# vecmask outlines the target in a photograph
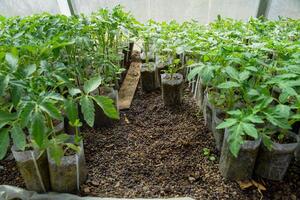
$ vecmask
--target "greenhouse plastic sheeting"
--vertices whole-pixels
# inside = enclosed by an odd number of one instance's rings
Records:
[[[70,194],[54,193],[51,192],[46,194],[38,194],[35,192],[27,191],[23,189],[17,187],[4,185],[0,185],[0,200],[10,200],[14,199],[31,200],[128,200],[125,198],[111,198],[91,197],[81,197],[74,195]],[[167,200],[194,200],[191,198],[186,197],[184,198],[176,198],[164,199]],[[143,200],[141,198],[137,200]],[[155,199],[158,200],[160,199]]]
[[[59,13],[61,12],[57,1],[55,0],[0,0],[0,15],[9,16],[15,16],[19,15],[21,16],[25,16],[38,13],[47,12],[54,14]]]
[[[300,1],[298,0],[272,0],[270,5],[267,17],[270,19],[278,19],[278,15],[279,16],[294,18],[300,18]]]
[[[76,13],[83,13],[88,14],[102,7],[106,7],[111,8],[119,4],[120,4],[126,8],[126,10],[131,11],[138,20],[144,22],[150,19],[153,19],[157,21],[170,21],[174,19],[180,22],[191,19],[194,19],[204,24],[213,21],[217,16],[219,14],[225,17],[229,17],[233,18],[246,20],[251,16],[256,16],[259,3],[259,0],[186,0],[185,1],[179,0],[88,0],[90,1],[82,0],[73,0],[72,2]]]

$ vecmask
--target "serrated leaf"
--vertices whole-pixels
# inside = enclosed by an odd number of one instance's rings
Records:
[[[44,102],[38,106],[40,107],[40,108],[50,116],[55,119],[60,120],[64,119],[63,118],[61,113],[58,109],[53,103],[49,102]]]
[[[14,106],[14,107],[18,107],[16,106],[19,104],[22,94],[22,90],[23,92],[22,88],[21,88],[17,86],[12,86],[11,93],[12,102]]]
[[[95,111],[93,101],[87,96],[82,96],[80,100],[81,110],[83,114],[85,120],[90,127],[93,127],[95,118]]]
[[[102,82],[102,78],[99,76],[92,78],[84,83],[84,84],[83,88],[85,93],[87,94],[93,91],[99,87]]]
[[[18,62],[18,58],[12,54],[10,53],[6,53],[5,59],[13,71],[15,71],[17,68]]]
[[[110,118],[115,119],[119,119],[119,114],[114,104],[114,101],[108,97],[104,96],[94,96],[93,98],[97,104],[101,107],[105,114]]]
[[[68,140],[69,140],[71,136],[66,134],[58,134],[60,135],[56,135],[55,138],[54,138],[57,143],[64,143]]]
[[[77,88],[72,88],[68,90],[70,91],[69,92],[71,96],[76,96],[76,95],[81,93],[81,90]]]
[[[4,111],[0,110],[0,121],[3,122],[9,122],[17,119],[17,113],[11,113],[7,111]]]
[[[224,121],[215,128],[219,129],[222,129],[230,127],[237,123],[237,119],[231,118],[227,118],[229,119],[225,119],[225,121]]]
[[[3,129],[1,130],[0,131],[0,160],[1,160],[6,156],[10,141],[9,138],[9,130],[7,129]]]
[[[258,133],[257,130],[253,124],[247,123],[242,123],[242,126],[245,133],[255,139],[259,138],[258,137]]]
[[[14,145],[16,146],[18,150],[24,151],[26,146],[26,136],[21,127],[19,126],[21,125],[15,124],[11,130],[11,136],[13,140]]]
[[[248,95],[253,96],[259,96],[260,94],[257,90],[253,89],[250,89],[248,93]]]
[[[276,115],[280,118],[287,118],[285,119],[289,118],[290,114],[290,110],[291,108],[289,106],[281,104],[277,105],[276,106],[275,111]]]
[[[188,77],[189,82],[190,81],[196,76],[201,73],[203,68],[204,68],[204,66],[200,64],[196,64],[198,65],[194,65],[196,66],[189,72]]]
[[[248,121],[252,122],[253,123],[263,123],[265,122],[261,119],[262,118],[256,115],[250,115],[246,117],[245,120]]]
[[[22,128],[26,126],[27,126],[29,120],[32,112],[35,106],[33,103],[25,103],[20,109],[19,115],[20,123]]]
[[[80,147],[75,145],[71,143],[66,143],[67,147],[73,150],[78,153],[80,152]]]
[[[267,147],[268,150],[271,150],[272,148],[272,141],[270,137],[264,134],[262,136],[262,141],[265,147]]]
[[[50,157],[54,160],[57,165],[60,165],[61,164],[61,160],[64,155],[64,152],[62,146],[57,144],[54,144],[49,147],[49,151]]]
[[[238,157],[238,154],[240,150],[241,146],[240,142],[236,139],[234,139],[234,140],[230,142],[229,147],[230,151],[233,155],[234,157]]]
[[[268,113],[264,113],[266,112],[263,113],[266,115],[267,120],[273,124],[274,125],[284,129],[291,129],[291,126],[289,125],[287,120],[282,119],[278,119]]]
[[[45,121],[44,117],[41,113],[37,112],[35,113],[34,113],[31,126],[31,134],[32,138],[39,147],[43,147],[45,138],[46,136],[45,129]]]
[[[228,89],[233,88],[240,87],[240,84],[236,82],[230,81],[226,82],[225,82],[218,85],[217,87],[221,89]]]
[[[230,66],[229,66],[225,68],[225,71],[231,78],[236,80],[237,82],[239,79],[239,75],[238,71],[234,68]]]
[[[250,72],[248,71],[244,71],[239,74],[240,81],[244,81],[248,79],[250,76]]]
[[[3,96],[6,88],[7,88],[9,81],[9,76],[7,75],[5,76],[0,76],[0,96]]]
[[[243,114],[242,113],[241,110],[237,109],[237,110],[228,111],[227,113],[231,115],[239,116]]]
[[[26,66],[23,68],[24,75],[27,77],[33,74],[36,70],[36,65],[35,64],[31,64]]]
[[[68,118],[72,125],[73,124],[74,124],[78,118],[78,109],[77,105],[75,101],[71,99],[67,99],[69,100],[66,100],[64,104],[65,108],[66,114]]]

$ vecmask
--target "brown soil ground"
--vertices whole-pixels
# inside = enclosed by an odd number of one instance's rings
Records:
[[[82,187],[81,195],[87,196],[114,197],[145,197],[149,198],[160,197],[179,197],[186,196],[198,199],[260,199],[261,195],[255,187],[242,191],[236,182],[229,181],[222,178],[218,170],[219,155],[214,145],[212,135],[204,125],[202,114],[198,110],[188,91],[186,89],[183,105],[178,108],[170,109],[163,106],[160,91],[144,94],[139,87],[130,110],[121,112],[121,120],[112,127],[95,130],[89,129],[84,131],[86,159],[89,173],[87,182]],[[263,192],[264,199],[295,199],[300,198],[300,168],[292,165],[283,182],[276,182],[264,181],[267,190]],[[23,181],[20,177],[15,162],[12,160],[0,162],[4,169],[0,169],[0,184],[14,185],[24,187]],[[203,153],[203,148],[209,148],[217,160],[211,161]]]

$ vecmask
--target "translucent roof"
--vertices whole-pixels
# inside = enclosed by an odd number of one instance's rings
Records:
[[[159,21],[165,21],[176,20],[180,22],[191,19],[194,19],[203,23],[207,23],[213,21],[219,13],[222,17],[230,17],[236,19],[247,19],[251,16],[256,16],[260,7],[269,19],[276,19],[280,16],[295,18],[300,18],[300,0],[216,0],[136,0],[42,0],[0,0],[0,15],[9,16],[21,15],[21,16],[44,12],[55,13],[62,13],[70,16],[70,4],[75,14],[82,13],[88,14],[102,7],[113,7],[116,5],[120,4],[126,8],[124,9],[131,11],[137,19],[143,22],[152,19]],[[263,8],[259,6],[263,4]]]

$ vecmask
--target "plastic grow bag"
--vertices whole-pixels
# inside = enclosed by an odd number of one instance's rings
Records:
[[[16,151],[16,147],[14,146],[13,145],[11,149],[19,170],[25,182],[26,188],[37,192],[45,192],[49,191],[50,187],[49,173],[48,166],[48,161],[46,152],[40,152],[35,150],[25,151]]]
[[[269,151],[265,146],[262,146],[259,152],[256,165],[255,174],[268,179],[277,181],[281,181],[284,177],[296,150],[299,144],[299,137],[295,134],[291,132],[289,132],[289,136],[295,139],[294,143],[281,144],[274,142],[273,142],[271,151],[270,149]]]
[[[223,122],[223,118],[222,120],[221,115],[224,113],[221,110],[217,109],[213,109],[212,120],[212,131],[214,136],[216,147],[219,151],[222,149],[223,142],[224,136],[224,129],[217,129],[216,127]]]
[[[210,131],[212,131],[212,119],[213,111],[214,107],[212,105],[209,101],[208,94],[209,93],[205,92],[203,102],[203,114],[205,122],[205,123]]]
[[[92,197],[81,197],[74,195],[70,194],[58,193],[51,192],[46,194],[39,194],[35,192],[25,190],[17,187],[4,185],[0,185],[0,200],[11,200],[15,199],[30,200],[123,200],[121,199],[126,200],[125,198],[112,198]],[[194,199],[187,197],[183,197],[185,198],[176,198],[164,199],[167,200],[192,200]],[[144,199],[139,199],[142,200]],[[155,199],[158,200],[160,199]]]
[[[164,103],[167,106],[176,106],[181,104],[182,103],[183,89],[183,75],[178,73],[174,73],[176,74],[173,74],[173,78],[171,80],[170,74],[163,74],[161,75],[162,87],[161,85],[162,91],[162,95]]]
[[[252,174],[254,169],[255,163],[261,142],[261,138],[254,141],[245,141],[242,145],[240,149],[239,153],[237,157],[234,157],[230,151],[229,147],[228,136],[229,136],[228,129],[225,129],[225,133],[224,137],[223,144],[219,166],[220,171],[222,175],[223,176],[228,179],[233,180],[246,180],[252,177]]]
[[[86,163],[85,158],[83,146],[83,142],[81,140],[80,145],[80,152],[74,155],[66,156],[64,156],[61,160],[61,164],[59,165],[56,164],[55,161],[48,156],[49,168],[50,176],[50,180],[52,191],[61,192],[75,192],[80,189],[79,188],[82,183],[85,182],[87,175]],[[49,155],[49,150],[48,153]]]

